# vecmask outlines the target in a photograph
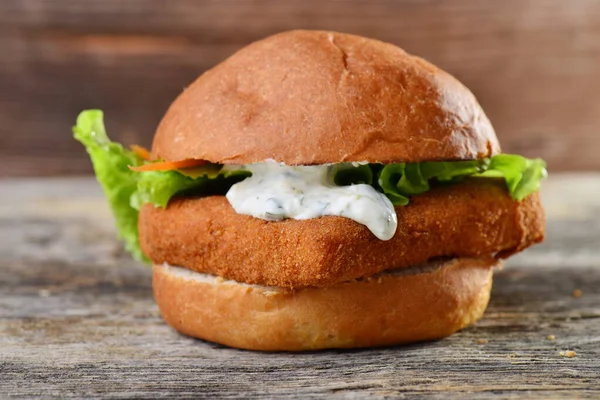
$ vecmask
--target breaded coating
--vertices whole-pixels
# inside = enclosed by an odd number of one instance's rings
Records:
[[[437,188],[412,198],[409,205],[396,207],[398,226],[395,236],[389,241],[380,241],[364,226],[344,217],[330,216],[306,220],[287,220],[271,222],[236,213],[224,196],[197,198],[181,198],[172,200],[166,209],[145,205],[140,212],[139,224],[140,240],[143,251],[155,264],[166,263],[247,283],[286,287],[327,286],[340,282],[370,276],[385,270],[407,267],[438,257],[478,257],[492,255],[499,258],[504,258],[542,240],[544,236],[544,214],[537,192],[519,202],[510,197],[502,181],[476,178],[465,182]]]

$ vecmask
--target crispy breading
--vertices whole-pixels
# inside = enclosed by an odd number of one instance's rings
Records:
[[[409,205],[396,207],[398,218],[398,230],[390,241],[380,241],[364,226],[346,218],[330,216],[306,220],[287,220],[271,222],[235,213],[224,196],[173,199],[165,210],[145,204],[140,213],[139,225],[141,246],[145,254],[155,263],[167,263],[241,282],[286,287],[325,286],[372,275],[385,270],[407,267],[438,257],[479,257],[489,255],[504,258],[544,239],[544,214],[537,192],[519,202],[510,197],[502,181],[487,179],[473,179],[462,183],[436,188],[412,198]]]

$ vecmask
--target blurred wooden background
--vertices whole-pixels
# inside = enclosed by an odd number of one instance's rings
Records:
[[[0,176],[79,174],[91,171],[87,156],[79,145],[71,139],[70,127],[80,109],[93,108],[105,109],[110,136],[127,144],[138,143],[149,146],[156,125],[172,99],[195,77],[249,42],[279,31],[295,28],[329,29],[369,36],[394,43],[413,53],[424,57],[455,75],[475,92],[495,126],[505,151],[545,157],[552,170],[600,170],[600,4],[599,0],[471,0],[323,1],[236,0],[232,1],[167,0],[0,0]]]

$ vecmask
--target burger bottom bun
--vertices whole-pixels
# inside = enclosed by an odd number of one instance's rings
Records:
[[[448,261],[436,262],[380,274],[368,279],[341,283],[325,288],[304,288],[296,290],[246,284],[163,264],[153,266],[153,284],[154,296],[165,321],[182,334],[242,349],[269,351],[296,351],[332,348],[349,348],[382,346],[438,339],[449,335],[473,323],[482,316],[488,304],[492,281],[492,270],[499,262],[490,258],[480,259],[458,258]]]

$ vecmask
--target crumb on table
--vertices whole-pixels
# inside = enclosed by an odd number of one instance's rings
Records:
[[[560,353],[559,354],[564,357],[573,358],[576,356],[576,352],[571,350],[567,350],[565,351],[560,351]]]

